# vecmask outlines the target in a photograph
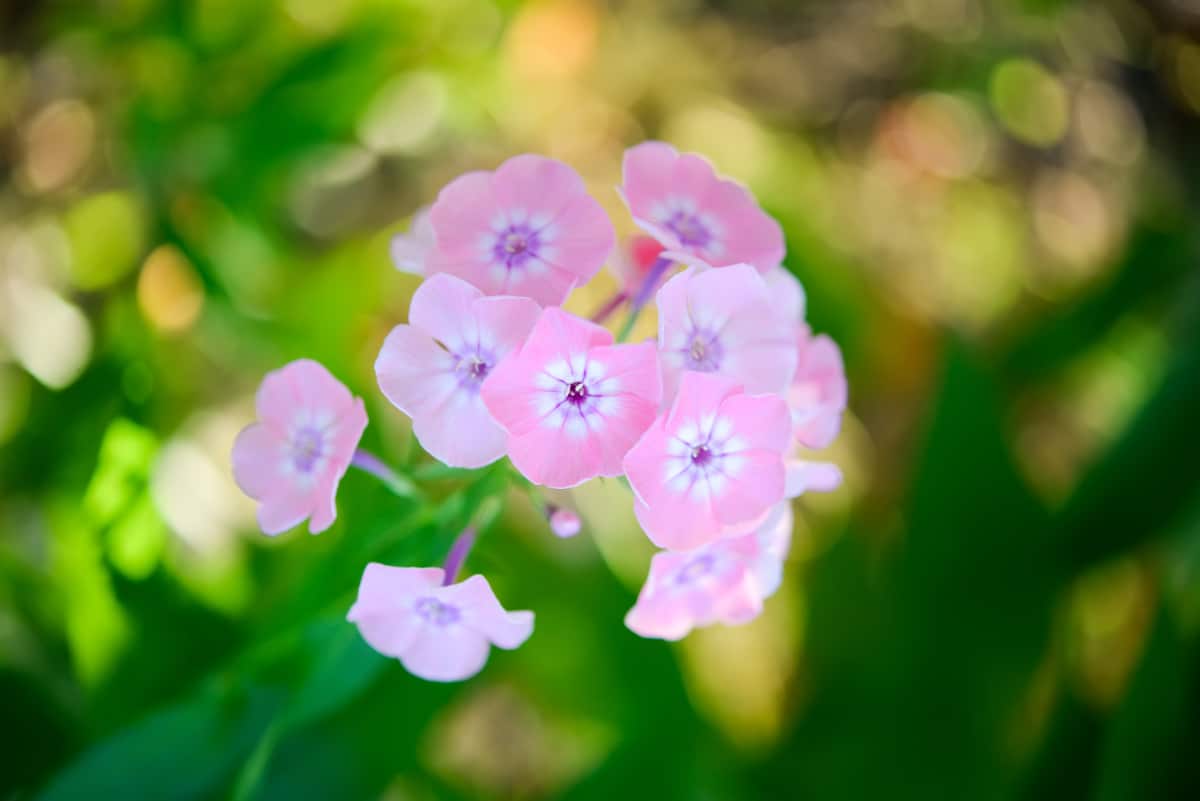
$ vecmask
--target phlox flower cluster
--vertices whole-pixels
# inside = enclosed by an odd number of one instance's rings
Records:
[[[391,243],[396,268],[422,276],[405,322],[388,333],[374,366],[379,388],[396,409],[411,418],[415,438],[430,455],[450,467],[475,469],[506,457],[536,500],[543,487],[556,490],[554,502],[538,500],[553,534],[570,538],[583,527],[565,492],[591,479],[624,477],[638,522],[658,551],[626,624],[640,636],[676,640],[702,625],[743,623],[756,617],[780,583],[794,522],[791,499],[805,492],[834,490],[842,481],[838,466],[803,458],[807,450],[825,448],[837,437],[848,396],[840,350],[830,338],[810,331],[802,286],[782,265],[785,252],[781,229],[742,185],[718,176],[704,158],[652,141],[626,151],[620,194],[641,233],[618,242],[612,223],[572,167],[551,159],[527,154],[453,180]],[[265,376],[258,394],[258,420],[243,431],[233,449],[234,476],[244,491],[259,502],[259,526],[274,535],[307,519],[314,534],[333,523],[337,485],[354,465],[397,487],[409,481],[357,446],[367,422],[362,404],[320,364],[302,359]],[[429,681],[458,681],[483,669],[491,646],[518,648],[533,632],[533,612],[506,612],[483,576],[457,577],[480,530],[468,527],[456,541],[442,567],[367,565],[349,617],[369,645]],[[607,263],[620,289],[589,321],[561,308],[571,291],[591,280]],[[634,343],[621,341],[650,302],[658,307],[656,338]],[[622,334],[616,336],[601,323],[624,310]]]

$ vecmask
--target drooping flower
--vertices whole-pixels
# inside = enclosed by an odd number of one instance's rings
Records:
[[[660,357],[663,369],[664,397],[672,398],[684,371],[717,372],[734,378],[750,393],[783,393],[795,372],[797,356],[794,321],[780,313],[763,278],[749,265],[742,264],[703,272],[691,268],[669,280],[658,293]]]
[[[643,284],[651,268],[663,252],[663,245],[652,237],[642,234],[638,234],[628,238],[618,246],[614,257],[609,264],[610,269],[617,278],[623,290],[631,294],[637,291]]]
[[[471,468],[483,466],[504,455],[506,435],[487,412],[480,397],[480,387],[496,365],[524,341],[541,312],[535,301],[521,297],[488,297],[469,283],[443,273],[425,280],[412,297],[408,324],[396,326],[385,340],[374,367],[384,396],[413,420],[413,432],[425,450],[449,466]]]
[[[510,650],[519,647],[533,633],[534,615],[529,611],[508,612],[502,608],[485,577],[477,574],[457,584],[443,585],[444,571],[440,568],[395,567],[371,562],[364,570],[356,601],[347,615],[370,646],[383,655],[399,659],[408,671],[423,679],[446,682],[463,680],[478,673],[486,663],[491,645]]]
[[[784,454],[791,440],[791,423],[786,403],[776,395],[746,395],[736,381],[724,376],[688,371],[683,374],[679,391],[668,413],[656,420],[624,458],[625,472],[636,496],[634,510],[645,532],[657,546],[678,550],[695,548],[729,534],[731,527],[752,525],[785,495]]]
[[[508,434],[507,451],[517,469],[531,481],[554,488],[569,488],[597,476],[616,476],[622,472],[622,458],[653,421],[661,398],[661,383],[656,352],[653,343],[614,345],[611,332],[556,308],[546,308],[520,351],[500,364],[483,384],[482,397],[487,409]]]
[[[402,272],[418,275],[424,275],[426,258],[435,244],[434,230],[431,222],[429,206],[423,206],[412,215],[408,231],[394,235],[390,242],[389,249],[391,258],[395,267]]]
[[[680,153],[674,148],[662,142],[645,142],[626,151],[624,158],[622,194],[635,222],[664,246],[666,256],[685,263],[716,267],[745,262],[764,272],[781,264],[785,250],[781,227],[759,207],[749,192],[739,184],[717,176],[709,162],[696,154]]]
[[[848,387],[840,349],[832,339],[824,334],[813,336],[807,326],[802,326],[798,332],[796,348],[798,355],[796,371],[786,395],[793,419],[795,437],[805,447],[817,449],[829,446],[839,434],[843,414],[847,403]]]
[[[695,628],[718,623],[737,625],[753,620],[762,610],[764,601],[776,591],[781,583],[783,566],[790,543],[793,520],[790,503],[783,501],[774,506],[763,523],[753,532],[721,539],[692,551],[662,551],[652,558],[649,574],[635,605],[626,616],[626,626],[643,637],[679,640]]]
[[[505,162],[494,172],[470,172],[443,187],[430,212],[437,243],[426,259],[427,274],[446,272],[466,280],[490,295],[522,295],[548,306],[561,303],[573,287],[585,283],[600,269],[613,247],[616,235],[602,207],[588,194],[577,172],[561,162],[534,155],[520,155]]]
[[[336,516],[334,497],[341,478],[345,475],[367,423],[363,402],[350,393],[322,364],[303,358],[265,375],[256,397],[258,421],[241,430],[231,452],[235,480],[244,493],[259,502],[257,517],[262,532],[273,535],[284,532],[309,517],[309,531],[315,534],[329,528]]]

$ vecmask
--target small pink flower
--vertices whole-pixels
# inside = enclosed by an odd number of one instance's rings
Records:
[[[806,315],[806,294],[802,284],[788,269],[781,265],[767,271],[763,276],[773,302],[780,313],[797,324],[802,324]]]
[[[506,612],[500,605],[486,579],[478,574],[456,584],[443,586],[444,571],[440,568],[394,567],[370,562],[364,571],[356,600],[347,616],[370,646],[383,655],[399,659],[409,672],[425,680],[446,682],[466,679],[478,673],[486,663],[491,645],[510,650],[519,647],[533,632],[534,614],[529,611]]]
[[[683,371],[718,372],[736,379],[749,393],[783,393],[796,370],[797,355],[794,320],[784,316],[774,304],[766,282],[750,265],[740,264],[721,269],[700,272],[693,267],[669,280],[658,293],[660,358],[662,363],[665,398],[673,397]]]
[[[394,235],[390,242],[389,251],[394,265],[399,271],[417,275],[424,275],[426,258],[435,244],[434,232],[430,216],[430,206],[425,206],[414,212],[407,232]]]
[[[616,476],[622,472],[622,458],[654,419],[662,395],[657,357],[653,343],[614,345],[610,331],[556,308],[545,309],[520,352],[501,363],[486,380],[481,391],[484,403],[497,422],[508,431],[507,451],[517,469],[533,482],[555,488],[569,488],[597,476]]]
[[[260,502],[257,518],[262,531],[270,535],[281,533],[310,517],[309,530],[315,534],[329,528],[336,516],[334,499],[340,479],[345,475],[368,420],[361,399],[357,399],[320,364],[303,358],[265,375],[256,397],[258,421],[241,430],[231,451],[235,481],[247,495]]]
[[[777,503],[758,529],[748,534],[721,539],[695,550],[684,552],[661,551],[652,558],[649,574],[635,605],[626,617],[626,626],[641,636],[677,641],[695,628],[718,623],[737,625],[753,620],[762,610],[764,600],[772,595],[781,584],[783,564],[790,542],[793,521],[789,502]]]
[[[636,223],[663,244],[667,256],[686,263],[713,266],[747,263],[764,272],[779,265],[784,255],[784,242],[781,227],[760,208],[747,190],[735,182],[719,178],[706,160],[694,154],[681,154],[669,145],[659,142],[646,142],[625,151],[622,194]]]
[[[798,361],[796,371],[786,395],[793,419],[795,438],[806,447],[816,449],[827,447],[833,442],[840,430],[842,416],[847,404],[848,387],[841,353],[835,342],[826,335],[812,335],[807,326],[801,326],[797,334]]]
[[[414,434],[427,452],[451,467],[479,468],[501,457],[505,451],[506,433],[492,420],[480,397],[480,388],[487,376],[506,355],[520,347],[541,312],[535,301],[521,297],[486,297],[479,289],[453,276],[442,274],[426,279],[413,295],[407,325],[397,325],[386,338],[375,365],[378,382],[385,396],[398,408],[413,419]]]
[[[578,514],[572,510],[564,507],[555,507],[549,511],[548,520],[550,528],[555,535],[561,538],[569,538],[578,534],[582,527],[582,522]]]
[[[631,294],[637,291],[642,285],[651,268],[663,251],[662,244],[650,236],[639,234],[628,238],[617,249],[615,257],[610,264],[610,269],[617,278],[623,290]]]
[[[730,527],[753,524],[785,495],[784,453],[791,440],[791,426],[787,406],[777,395],[746,395],[735,381],[723,376],[686,371],[670,412],[657,420],[628,453],[624,461],[625,472],[636,496],[635,511],[644,531],[657,546],[672,549],[691,549],[729,534]]]
[[[548,306],[561,303],[574,286],[586,283],[601,267],[614,246],[615,234],[603,208],[589,195],[576,171],[558,161],[530,154],[510,158],[494,172],[470,172],[443,188],[430,212],[437,243],[426,260],[427,273],[446,272],[468,281],[490,295],[523,295]]]

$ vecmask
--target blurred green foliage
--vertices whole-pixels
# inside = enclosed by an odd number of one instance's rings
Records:
[[[1180,3],[960,0],[884,2],[505,0],[112,0],[0,4],[0,739],[0,799],[411,799],[500,798],[1137,800],[1200,798],[1200,468],[1200,226],[1200,46],[1195,12]],[[830,457],[846,467],[847,485],[829,497],[802,498],[786,585],[751,626],[698,632],[678,646],[638,639],[622,626],[649,556],[617,483],[576,492],[586,534],[558,542],[500,468],[469,474],[432,465],[373,385],[371,363],[387,329],[402,319],[416,281],[388,265],[387,239],[452,176],[531,150],[572,162],[617,220],[626,220],[614,192],[623,147],[652,136],[701,152],[751,187],[787,231],[790,267],[806,285],[811,323],[843,344],[851,379],[851,415]],[[228,453],[262,373],[300,355],[320,359],[368,402],[367,444],[421,485],[423,495],[396,495],[356,473],[341,484],[338,525],[322,536],[262,537],[229,475]],[[503,497],[509,503],[470,558],[508,607],[536,610],[536,636],[463,685],[424,684],[367,648],[344,618],[364,563],[437,564],[462,526]],[[571,300],[579,312],[599,306],[609,278]]]

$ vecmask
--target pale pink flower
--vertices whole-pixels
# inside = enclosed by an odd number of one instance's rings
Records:
[[[424,206],[412,214],[408,231],[393,235],[389,247],[390,255],[394,265],[399,271],[417,275],[424,275],[426,258],[436,242],[430,214],[430,206]]]
[[[790,504],[785,501],[775,505],[761,525],[754,532],[721,539],[692,551],[663,551],[652,558],[649,574],[635,605],[626,616],[626,626],[643,637],[679,640],[695,628],[720,623],[731,625],[743,624],[755,618],[762,610],[764,601],[776,591],[781,583],[783,564],[790,543],[793,519]]]
[[[797,324],[802,324],[806,316],[806,294],[802,284],[788,269],[781,265],[767,271],[763,276],[773,302],[780,313]]]
[[[788,404],[792,412],[795,438],[806,447],[816,449],[825,448],[833,442],[840,430],[842,416],[847,404],[848,387],[840,350],[831,338],[824,334],[813,336],[806,326],[801,326],[797,334],[798,359],[795,374],[786,393]]]
[[[781,264],[785,250],[781,227],[759,207],[749,192],[740,184],[718,177],[709,162],[693,153],[680,154],[675,148],[660,142],[646,142],[627,150],[624,157],[622,195],[636,223],[663,244],[666,256],[685,263],[716,267],[745,262],[764,272]]]
[[[843,473],[837,465],[829,462],[811,461],[794,456],[785,460],[785,495],[790,499],[809,492],[831,492],[840,487],[843,481]]]
[[[506,612],[496,598],[487,580],[477,574],[457,584],[443,586],[444,571],[440,568],[394,567],[371,562],[364,570],[356,601],[347,616],[370,646],[383,655],[399,659],[408,671],[423,679],[446,682],[463,680],[478,673],[486,663],[491,645],[510,650],[519,647],[533,633],[534,615],[529,611]]]
[[[713,541],[740,525],[751,526],[785,495],[784,454],[791,440],[791,423],[785,402],[776,395],[746,395],[736,381],[724,376],[687,371],[683,374],[680,389],[668,413],[655,421],[624,459],[625,471],[635,495],[635,512],[645,532],[655,544],[668,549],[691,549]]]
[[[654,264],[663,252],[663,245],[654,238],[641,233],[627,238],[617,249],[614,257],[610,263],[610,270],[617,278],[623,290],[631,295],[641,287]]]
[[[535,301],[522,297],[488,297],[469,283],[443,273],[426,279],[413,295],[407,325],[397,325],[387,337],[374,366],[384,396],[413,420],[413,432],[425,450],[449,466],[472,468],[483,466],[503,456],[507,437],[486,410],[480,396],[480,386],[502,358],[519,348],[541,312]]]
[[[354,397],[322,364],[304,358],[265,375],[256,396],[257,422],[241,430],[231,452],[235,480],[244,493],[259,502],[257,517],[262,532],[271,535],[282,533],[309,517],[309,531],[315,534],[329,528],[336,516],[334,497],[341,478],[345,475],[368,421],[362,400]]]
[[[661,396],[661,382],[654,343],[614,345],[610,331],[556,308],[546,308],[520,352],[501,363],[483,383],[482,399],[496,421],[508,431],[507,452],[519,471],[535,483],[555,488],[569,488],[597,476],[616,476],[622,472],[622,458],[654,419]]]
[[[766,282],[750,265],[741,264],[703,272],[690,268],[669,280],[657,295],[660,357],[663,371],[664,397],[673,398],[683,371],[716,372],[735,378],[749,393],[783,393],[795,372],[797,360],[795,321],[783,315],[773,302]]]
[[[587,192],[579,174],[563,163],[535,155],[520,155],[505,162],[494,172],[470,172],[443,187],[430,212],[437,243],[426,259],[426,273],[447,272],[468,281],[490,295],[523,295],[548,306],[561,303],[573,287],[585,283],[601,268],[613,247],[616,235],[602,207]]]

